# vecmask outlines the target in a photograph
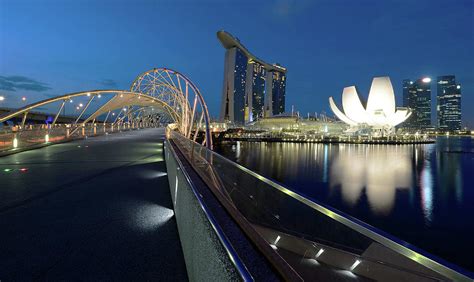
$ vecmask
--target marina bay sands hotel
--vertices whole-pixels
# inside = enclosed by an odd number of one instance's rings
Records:
[[[224,31],[219,31],[216,35],[226,50],[224,70],[224,80],[222,94],[222,101],[220,119],[238,124],[242,124],[252,122],[264,117],[269,117],[280,114],[285,112],[286,69],[278,64],[269,64],[258,58],[252,54],[241,44],[239,40],[228,33]]]

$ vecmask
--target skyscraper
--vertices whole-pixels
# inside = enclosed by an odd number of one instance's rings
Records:
[[[413,83],[414,82],[409,79],[404,79],[403,82],[403,106],[406,107],[410,107],[408,106],[410,103],[410,89]]]
[[[413,129],[427,129],[431,127],[431,79],[427,77],[419,79],[414,82],[407,79],[403,81],[403,97],[404,107],[407,107],[411,109],[413,113],[409,119],[405,123],[403,127]]]
[[[266,96],[265,105],[265,116],[271,116],[280,114],[285,112],[285,99],[286,79],[286,74],[278,71],[267,72]]]
[[[269,64],[259,59],[249,52],[240,42],[240,41],[225,31],[218,31],[217,36],[226,50],[224,72],[224,79],[222,97],[221,113],[220,118],[224,120],[242,124],[246,122],[251,122],[262,116],[270,116],[285,112],[286,69],[278,64]]]
[[[447,75],[445,76],[439,76],[437,79],[437,126],[439,130],[446,131],[461,130],[461,86],[455,82],[455,75]]]
[[[245,109],[246,99],[245,92],[247,65],[247,58],[243,52],[238,48],[234,47],[226,50],[224,72],[223,101],[221,111],[221,119],[234,121],[244,123]]]
[[[254,61],[249,61],[247,70],[246,91],[246,95],[248,98],[248,114],[245,119],[247,122],[256,120],[259,118],[263,117],[263,113],[265,94],[265,88],[266,74],[267,72],[262,64]]]

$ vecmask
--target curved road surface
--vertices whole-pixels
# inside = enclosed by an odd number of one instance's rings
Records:
[[[173,213],[162,149],[163,129],[145,129],[136,131],[125,132],[55,145],[11,155],[0,158],[0,281],[28,280],[187,280],[186,270]]]

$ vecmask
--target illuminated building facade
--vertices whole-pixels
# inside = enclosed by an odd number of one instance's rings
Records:
[[[427,77],[421,78],[415,81],[405,80],[403,82],[404,100],[404,107],[410,108],[413,113],[404,125],[405,128],[412,129],[427,129],[432,127],[431,122],[431,79]]]
[[[267,72],[264,66],[257,62],[252,61],[248,63],[247,73],[246,88],[246,93],[248,104],[248,114],[245,119],[247,123],[259,119],[263,117],[264,102],[265,96],[265,84]]]
[[[439,130],[446,131],[452,131],[461,129],[461,86],[455,82],[455,75],[448,75],[446,76],[441,76],[437,78],[437,126]]]
[[[267,92],[265,103],[265,112],[268,117],[275,115],[281,114],[285,112],[285,99],[286,81],[286,77],[285,73],[279,72],[277,71],[267,72],[267,77],[266,94]]]
[[[412,81],[409,79],[404,79],[403,82],[403,106],[406,107],[411,103],[410,100],[411,94],[410,96],[410,91],[412,87],[413,81]],[[404,123],[406,125],[408,121]]]
[[[342,96],[342,103],[343,111],[340,110],[331,96],[329,99],[331,109],[338,118],[351,126],[351,130],[354,132],[362,130],[375,130],[375,132],[387,133],[391,133],[395,126],[400,124],[409,118],[411,114],[411,110],[407,108],[397,108],[395,104],[395,97],[392,85],[389,77],[375,77],[372,82],[366,106],[363,105],[355,86],[345,87]]]
[[[269,64],[259,59],[252,54],[241,44],[239,40],[228,33],[224,31],[219,31],[216,35],[226,50],[224,72],[224,78],[220,119],[226,121],[242,124],[255,121],[260,118],[284,113],[285,109],[286,69],[278,64]]]
[[[244,53],[238,48],[226,49],[224,72],[223,101],[221,111],[221,119],[244,123],[246,100],[245,91],[247,71],[247,59]]]

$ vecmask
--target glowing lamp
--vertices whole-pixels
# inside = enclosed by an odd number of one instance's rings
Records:
[[[281,238],[279,235],[278,235],[274,243],[274,245],[278,245],[277,244]]]
[[[318,258],[320,255],[321,257],[321,255],[324,251],[325,250],[321,248],[316,255],[315,258]]]
[[[350,271],[352,271],[362,262],[360,260],[356,260],[352,266],[351,265]]]

